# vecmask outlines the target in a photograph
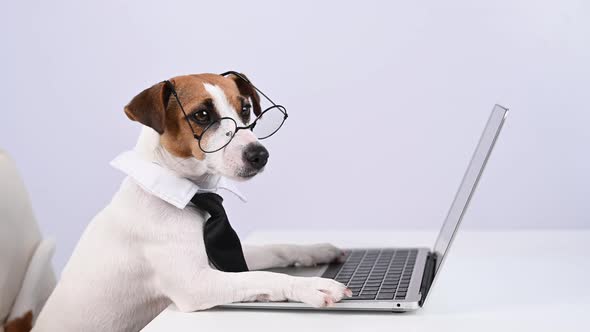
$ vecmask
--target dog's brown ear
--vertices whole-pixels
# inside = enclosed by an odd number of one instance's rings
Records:
[[[164,133],[165,127],[165,112],[170,96],[171,92],[165,83],[161,82],[143,91],[132,99],[125,107],[124,111],[131,120],[140,122],[141,123],[152,128],[161,135]]]
[[[241,95],[251,100],[253,104],[253,109],[256,116],[259,116],[261,113],[260,98],[257,92],[250,83],[234,74],[227,76],[235,81],[236,84]],[[244,74],[240,73],[240,75],[249,80]]]

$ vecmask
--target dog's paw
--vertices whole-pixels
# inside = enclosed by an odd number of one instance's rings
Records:
[[[328,243],[321,243],[323,244],[303,245],[295,246],[289,254],[291,255],[292,264],[298,266],[311,266],[319,264],[329,263],[335,261],[343,261],[345,256],[344,251]]]
[[[330,306],[344,298],[352,296],[352,291],[343,284],[331,279],[316,277],[307,278],[303,277],[296,277],[290,289],[286,294],[288,299],[305,303],[315,307],[326,307]]]

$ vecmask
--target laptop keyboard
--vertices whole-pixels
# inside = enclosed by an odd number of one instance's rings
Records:
[[[334,279],[346,285],[352,290],[353,294],[351,298],[346,298],[346,300],[405,300],[414,267],[417,254],[417,250],[413,249],[373,249],[367,250],[363,249],[355,250],[347,251],[346,259],[344,263],[331,263],[321,277]]]

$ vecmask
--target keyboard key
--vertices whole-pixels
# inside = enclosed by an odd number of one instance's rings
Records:
[[[394,292],[381,292],[377,295],[376,299],[381,300],[389,300],[394,298]]]
[[[375,295],[361,295],[357,296],[354,296],[350,298],[346,298],[346,300],[373,300],[375,299]]]
[[[381,288],[382,291],[393,291],[397,290],[398,287],[395,285],[392,286],[388,285],[382,285]]]
[[[390,288],[396,288],[398,287],[398,283],[395,282],[391,283],[386,281],[382,283],[381,287]]]

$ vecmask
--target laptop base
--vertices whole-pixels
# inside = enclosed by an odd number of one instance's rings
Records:
[[[364,248],[362,249],[350,249],[347,259],[343,264],[328,264],[311,267],[292,267],[269,269],[267,271],[305,277],[330,277],[345,284],[354,290],[353,285],[358,281],[360,277],[366,279],[364,286],[359,291],[356,299],[349,299],[345,298],[332,306],[324,308],[315,308],[303,303],[286,301],[282,302],[244,302],[228,304],[220,307],[227,308],[260,309],[279,309],[363,311],[402,312],[420,309],[423,289],[422,281],[430,252],[429,248]],[[382,294],[390,294],[389,289],[383,288],[394,283],[387,277],[398,276],[398,290],[405,290],[405,295],[403,299],[394,295],[391,299],[383,299],[379,295],[381,290],[386,291]],[[382,280],[374,299],[365,298],[360,296],[368,293],[371,284],[368,280],[376,280],[380,275]],[[410,260],[412,251],[416,254],[409,273],[403,269],[398,274],[399,267],[397,267],[400,260],[405,259],[406,265]],[[359,264],[350,274],[351,267],[348,267],[347,262]],[[400,288],[406,275],[409,281],[406,288]],[[386,265],[386,260],[390,261],[388,267],[395,267],[395,269],[382,268]],[[337,265],[341,268],[336,274],[334,270]],[[365,252],[359,261],[359,252]],[[368,270],[369,263],[373,264]],[[363,272],[369,270],[369,273]]]

